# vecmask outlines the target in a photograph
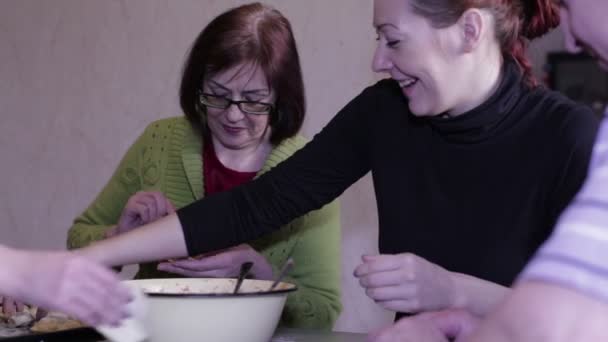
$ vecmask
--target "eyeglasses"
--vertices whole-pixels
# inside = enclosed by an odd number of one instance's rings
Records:
[[[226,109],[233,104],[237,105],[240,110],[245,113],[256,115],[266,115],[270,114],[273,110],[274,106],[272,104],[268,103],[253,101],[236,101],[223,96],[199,92],[199,100],[200,104],[208,107],[222,109]]]

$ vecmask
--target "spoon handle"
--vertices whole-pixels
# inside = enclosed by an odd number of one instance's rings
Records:
[[[268,291],[272,291],[280,282],[291,268],[293,267],[294,263],[293,259],[290,257],[285,263],[282,267],[281,271],[279,275],[276,279],[271,286]]]
[[[233,292],[235,294],[237,293],[241,286],[243,281],[249,272],[253,265],[253,262],[245,262],[241,264],[241,265],[238,278]]]

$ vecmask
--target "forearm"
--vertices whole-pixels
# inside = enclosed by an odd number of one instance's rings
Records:
[[[525,342],[559,342],[582,341],[591,342],[608,341],[608,330],[606,324],[608,317],[608,305],[572,290],[547,283],[527,281],[517,286],[507,298],[480,326],[472,338],[466,342],[483,342],[487,341],[500,342],[514,341]]]
[[[177,215],[173,214],[124,234],[92,244],[92,245],[77,251],[79,253],[89,258],[99,262],[107,266],[116,266],[161,260],[172,258],[186,257],[188,253],[181,225]]]
[[[452,277],[454,284],[455,291],[454,292],[452,308],[464,309],[473,314],[482,317],[491,312],[509,293],[510,289],[506,287],[478,278],[464,274],[452,272]]]

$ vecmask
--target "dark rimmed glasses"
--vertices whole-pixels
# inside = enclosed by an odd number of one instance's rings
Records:
[[[269,103],[254,101],[248,101],[244,100],[240,101],[236,101],[226,97],[202,92],[199,92],[198,97],[200,105],[225,110],[233,104],[235,104],[242,112],[255,115],[268,115],[273,111],[274,105]]]

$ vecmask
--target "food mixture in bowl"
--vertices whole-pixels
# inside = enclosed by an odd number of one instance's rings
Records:
[[[175,279],[148,279],[135,281],[138,286],[148,295],[156,295],[160,294],[169,295],[190,295],[213,296],[232,296],[257,294],[258,295],[278,293],[295,291],[297,287],[293,284],[281,282],[271,291],[269,291],[273,281],[245,279],[239,290],[238,294],[233,294],[237,279],[229,278],[224,279],[214,278],[177,278]]]

